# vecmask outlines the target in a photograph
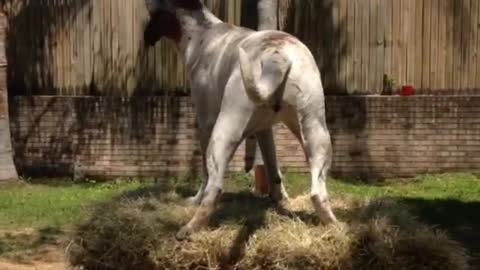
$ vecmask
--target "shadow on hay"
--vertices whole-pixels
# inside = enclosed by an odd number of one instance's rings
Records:
[[[421,221],[433,226],[436,226],[448,232],[448,234],[461,243],[469,250],[473,257],[472,262],[474,265],[472,269],[480,269],[480,216],[477,214],[480,213],[480,201],[474,202],[466,202],[453,199],[434,199],[430,200],[418,198],[394,198],[409,207],[415,215],[419,217]]]
[[[480,216],[476,214],[480,211],[480,202],[466,202],[454,199],[429,199],[419,198],[392,197],[385,198],[369,206],[364,217],[369,216],[375,213],[375,215],[385,215],[386,213],[382,211],[385,203],[390,204],[394,203],[405,207],[405,209],[416,217],[420,222],[446,232],[449,237],[458,242],[467,249],[470,256],[470,261],[471,269],[480,269]],[[403,228],[415,228],[415,224],[405,224],[405,221],[412,221],[412,220],[401,218],[403,214],[389,215],[393,224]],[[362,206],[345,210],[337,209],[337,213],[341,219],[351,218],[362,211]],[[362,217],[357,216],[360,221]],[[398,208],[399,211],[405,211],[399,208]],[[407,212],[402,213],[407,215]]]
[[[286,208],[281,204],[279,205],[267,198],[262,198],[254,195],[248,191],[242,191],[238,192],[230,192],[224,193],[217,209],[213,215],[210,224],[210,228],[217,228],[223,225],[230,224],[240,224],[241,227],[235,237],[229,250],[226,254],[221,263],[221,269],[228,269],[237,264],[245,255],[247,244],[256,232],[268,226],[267,216],[267,212],[272,211],[280,216],[288,218],[292,220],[300,220],[306,224],[315,226],[320,223],[320,219],[314,214],[313,210],[309,212],[302,210],[291,210]]]

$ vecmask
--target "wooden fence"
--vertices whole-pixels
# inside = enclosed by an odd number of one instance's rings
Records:
[[[394,82],[398,85],[411,84],[419,89],[441,93],[447,91],[480,90],[480,1],[476,0],[295,0],[286,17],[285,30],[294,34],[307,44],[314,54],[321,69],[327,93],[381,93]],[[170,42],[163,41],[153,49],[146,50],[143,45],[143,28],[148,16],[143,0],[3,0],[4,8],[9,15],[9,30],[7,34],[9,69],[9,87],[16,95],[25,94],[98,95],[109,94],[121,95],[128,94],[145,95],[156,94],[164,90],[186,90],[183,67]],[[255,26],[255,0],[206,0],[206,4],[221,18],[231,23]]]

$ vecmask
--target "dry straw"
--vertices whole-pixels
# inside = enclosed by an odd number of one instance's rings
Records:
[[[194,235],[190,241],[178,242],[173,237],[177,229],[188,221],[194,209],[182,205],[182,198],[173,193],[160,193],[120,199],[97,207],[87,219],[76,228],[68,251],[71,265],[87,269],[147,269],[250,269],[389,269],[467,269],[467,254],[464,248],[450,239],[442,232],[421,223],[402,205],[394,201],[382,200],[334,199],[335,210],[342,222],[328,226],[318,225],[318,220],[313,214],[308,197],[304,196],[294,199],[281,209],[262,199],[257,198],[247,193],[226,194],[213,218],[209,228]]]

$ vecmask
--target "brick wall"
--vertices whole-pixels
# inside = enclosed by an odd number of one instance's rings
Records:
[[[88,97],[37,97],[13,97],[11,109],[11,121],[16,163],[21,172],[29,174],[73,174],[110,177],[121,176],[160,176],[199,172],[201,160],[196,139],[194,115],[188,98],[140,97],[131,99]],[[366,178],[378,178],[453,171],[467,171],[480,169],[480,96],[435,96],[395,97],[372,96],[368,97],[327,97],[327,118],[334,146],[334,158],[332,174],[345,177]],[[283,168],[303,172],[308,171],[302,150],[288,130],[281,124],[275,127],[278,157]],[[245,167],[243,144],[230,164],[230,171],[241,171]]]

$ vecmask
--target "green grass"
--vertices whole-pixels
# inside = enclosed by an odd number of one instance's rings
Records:
[[[327,183],[328,190],[332,195],[337,196],[347,195],[357,197],[392,197],[415,198],[422,198],[427,200],[442,199],[453,199],[465,202],[471,202],[480,201],[480,179],[476,176],[472,174],[444,174],[440,175],[426,175],[408,179],[389,179],[383,183],[373,184],[350,180],[329,179]],[[294,196],[310,191],[310,179],[308,176],[296,174],[286,174],[286,186],[289,193]],[[233,181],[235,185],[241,184],[247,182],[240,177],[241,181],[237,179]]]
[[[85,206],[95,203],[109,200],[123,193],[147,187],[149,184],[137,182],[111,183],[101,183],[97,184],[89,183],[76,184],[69,182],[31,181],[0,187],[0,230],[49,227],[60,228],[75,223],[82,215]],[[480,181],[476,176],[468,174],[448,174],[444,175],[424,176],[408,181],[403,180],[395,181],[391,180],[387,185],[371,185],[359,182],[343,181],[332,179],[328,180],[328,187],[331,194],[335,196],[346,195],[364,197],[383,197],[414,198],[427,200],[452,199],[462,202],[480,202]],[[287,189],[292,196],[298,195],[309,191],[310,181],[308,177],[300,175],[287,174]],[[250,179],[243,175],[234,177],[226,182],[226,190],[235,191],[249,188]],[[174,187],[186,189],[189,193],[195,190],[182,183],[173,183]]]
[[[397,180],[392,179],[388,181],[388,184],[374,185],[370,185],[359,183],[334,180],[329,182],[329,188],[332,192],[340,195],[345,193],[355,195],[353,196],[382,197],[421,198],[426,200],[453,199],[464,202],[469,202],[480,201],[480,181],[476,176],[469,174],[447,174],[443,175],[429,175],[415,178],[408,181],[404,179]]]
[[[69,182],[64,182],[54,181],[52,182],[42,181],[34,183],[27,183],[23,182],[16,184],[0,186],[0,230],[21,230],[27,228],[41,228],[45,227],[62,228],[78,221],[81,216],[85,206],[98,202],[108,200],[127,191],[140,188],[144,185],[136,182],[120,184],[110,184],[106,183],[98,184],[76,184]]]
[[[124,193],[147,191],[153,185],[136,181],[117,183],[88,183],[76,184],[66,181],[44,181],[32,181],[0,186],[0,256],[16,251],[24,251],[33,249],[44,244],[49,244],[81,219],[87,209],[86,206],[108,201]],[[480,202],[480,181],[477,176],[469,174],[447,174],[424,176],[408,180],[402,179],[390,180],[382,184],[370,184],[359,182],[330,179],[328,183],[329,193],[335,196],[374,197],[385,197],[394,198],[410,206],[423,221],[433,225],[439,225],[461,241],[475,253],[480,253],[480,248],[477,244],[480,240]],[[287,174],[286,186],[290,195],[295,196],[309,191],[310,187],[309,177],[296,174]],[[241,190],[249,189],[251,181],[247,175],[233,176],[226,183],[226,191],[235,192]],[[188,194],[193,192],[198,184],[172,181],[165,188],[175,188],[180,194]],[[34,237],[23,234],[18,237],[10,232],[18,233],[28,229],[35,232]]]

